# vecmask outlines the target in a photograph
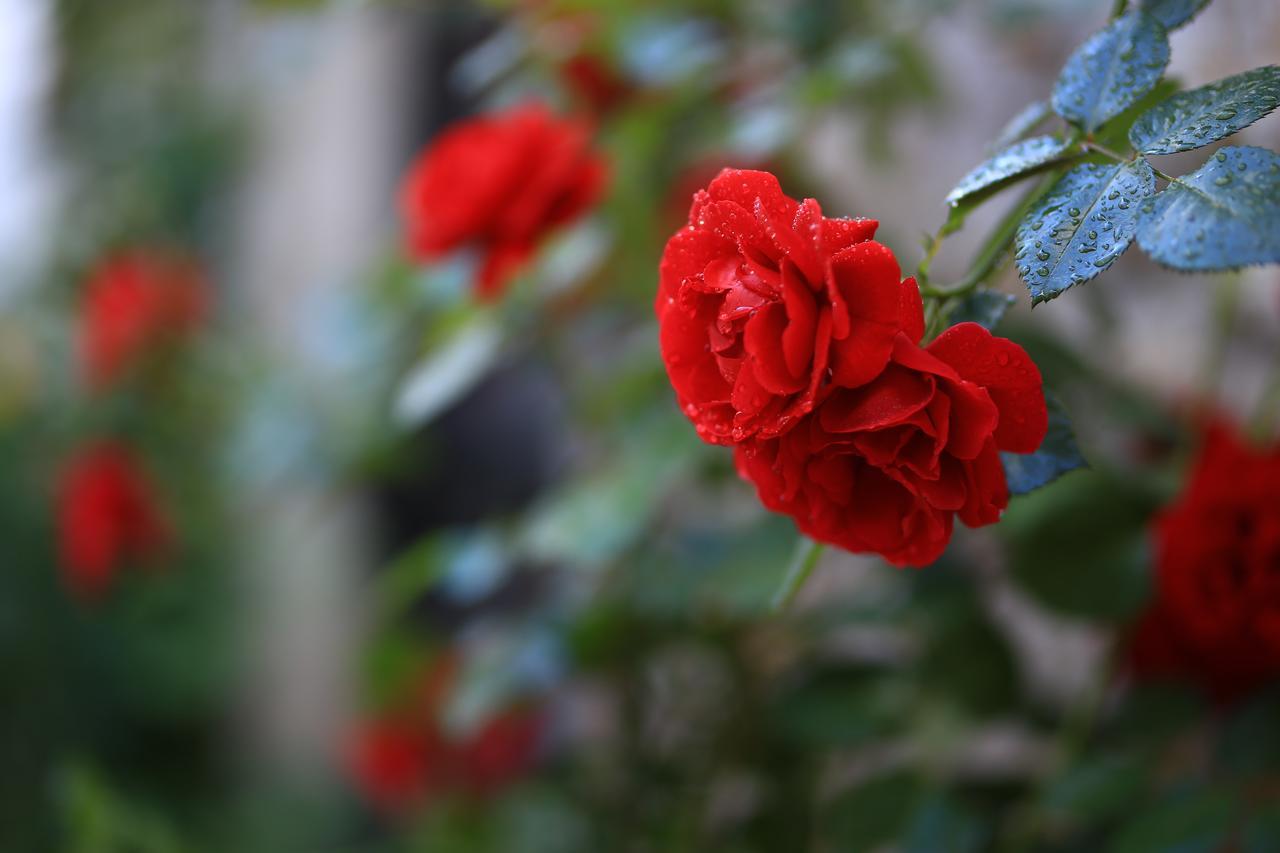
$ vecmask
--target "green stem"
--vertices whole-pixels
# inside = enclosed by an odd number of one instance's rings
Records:
[[[1201,391],[1207,397],[1213,395],[1221,386],[1228,353],[1233,337],[1240,301],[1240,280],[1237,274],[1229,274],[1222,277],[1214,293],[1212,323],[1207,353],[1201,378]]]
[[[1280,423],[1280,358],[1277,358],[1273,365],[1271,373],[1253,416],[1252,421],[1253,433],[1260,441],[1269,443],[1274,439],[1277,427]]]
[[[1101,154],[1118,163],[1126,163],[1131,162],[1134,158],[1123,155],[1093,141],[1086,141],[1084,145],[1086,149]],[[1157,176],[1166,181],[1173,182],[1175,178],[1157,169],[1148,162],[1148,165]]]
[[[1056,182],[1061,170],[1054,170],[1025,196],[1022,201],[1013,207],[1000,222],[979,251],[969,271],[963,279],[951,286],[942,288],[926,287],[921,289],[922,296],[936,299],[960,296],[968,293],[988,278],[1008,251],[1022,221]]]
[[[824,545],[810,539],[801,537],[782,585],[775,596],[772,605],[774,613],[780,613],[786,611],[813,571],[825,547]]]
[[[1127,0],[1114,0],[1114,1],[1110,17],[1114,19],[1121,17],[1125,12],[1127,5]]]

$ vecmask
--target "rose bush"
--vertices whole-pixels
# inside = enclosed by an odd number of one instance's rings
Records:
[[[1280,675],[1280,446],[1255,448],[1231,426],[1220,422],[1208,427],[1198,457],[1181,496],[1159,516],[1154,525],[1155,597],[1133,636],[1132,657],[1136,674],[1144,679],[1174,678],[1197,683],[1218,700],[1229,701]]]
[[[410,249],[419,259],[430,260],[464,247],[475,247],[482,255],[476,290],[480,298],[495,298],[550,231],[580,218],[599,197],[606,179],[605,162],[590,149],[590,130],[584,122],[558,118],[540,104],[530,103],[497,113],[454,124],[434,139],[412,166],[401,191],[401,209],[407,224]]]

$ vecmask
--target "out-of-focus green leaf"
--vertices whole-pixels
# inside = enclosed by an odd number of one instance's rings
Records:
[[[1019,691],[1018,672],[1010,650],[1002,635],[991,624],[974,601],[972,606],[949,608],[933,618],[937,624],[920,664],[920,679],[936,700],[953,702],[974,716],[991,716],[1006,712],[1017,699]]]
[[[1172,797],[1136,814],[1114,837],[1108,849],[1114,853],[1215,853],[1223,848],[1230,838],[1238,809],[1232,795],[1226,792],[1207,790]]]
[[[1015,261],[1019,272],[1029,289],[1034,303],[1044,302],[1056,297],[1070,287],[1088,281],[1102,272],[1124,253],[1134,237],[1140,204],[1155,191],[1155,176],[1150,166],[1141,159],[1121,164],[1082,164],[1073,168],[1057,182],[1037,208],[1022,224],[1017,233]]]
[[[416,427],[427,423],[466,393],[495,363],[501,351],[502,339],[497,322],[486,313],[468,313],[459,321],[446,323],[429,343],[430,349],[405,377],[396,395],[393,412],[395,418],[403,427]]]
[[[993,330],[1007,311],[1017,301],[1014,296],[990,290],[976,290],[953,302],[948,309],[946,324],[950,326],[963,322],[975,322],[989,330]]]
[[[901,837],[911,818],[914,806],[920,795],[921,786],[918,779],[908,774],[893,774],[872,779],[836,797],[826,808],[822,819],[823,835],[832,850],[868,851]]]
[[[1013,144],[980,164],[962,178],[946,197],[948,204],[954,204],[971,196],[993,191],[1015,180],[1028,176],[1068,156],[1073,147],[1068,141],[1052,136],[1037,136]]]
[[[1049,416],[1048,429],[1044,441],[1034,454],[1000,453],[1010,493],[1014,495],[1026,494],[1055,480],[1067,472],[1088,466],[1077,444],[1069,415],[1055,395],[1045,393]]]
[[[1142,205],[1137,222],[1138,245],[1159,263],[1181,270],[1196,271],[1228,270],[1250,265],[1280,262],[1280,155],[1262,148],[1227,146],[1216,151],[1201,168],[1170,183],[1163,191]]]
[[[1251,696],[1232,709],[1223,726],[1217,745],[1217,763],[1235,776],[1267,775],[1280,767],[1280,689],[1272,688]]]
[[[904,853],[973,853],[984,848],[989,836],[989,830],[975,814],[961,807],[953,801],[938,794],[931,794],[922,799],[911,818],[901,845]]]
[[[1089,755],[1050,785],[1045,795],[1044,807],[1052,813],[1076,824],[1087,826],[1111,819],[1130,809],[1146,783],[1146,763],[1130,755]]]
[[[1156,85],[1169,61],[1170,50],[1165,27],[1155,18],[1139,10],[1123,16],[1089,39],[1069,58],[1058,79],[1053,94],[1053,108],[1062,116],[1087,131],[1093,131],[1125,110]]]
[[[1139,116],[1129,131],[1129,141],[1136,150],[1149,155],[1170,154],[1202,147],[1237,132],[1272,112],[1280,103],[1280,67],[1267,66],[1232,76],[1200,88],[1176,94]]]
[[[1210,0],[1138,0],[1137,7],[1158,20],[1166,29],[1171,31],[1187,23],[1208,4]]]
[[[1097,470],[1080,472],[1051,488],[1040,490],[1011,504],[998,529],[1008,539],[1012,573],[1017,582],[1042,605],[1063,614],[1092,619],[1127,621],[1146,599],[1146,526],[1159,501],[1121,477]]]

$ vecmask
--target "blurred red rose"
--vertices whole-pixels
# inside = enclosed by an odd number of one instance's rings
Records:
[[[1198,459],[1181,496],[1154,523],[1155,599],[1137,625],[1132,641],[1131,658],[1137,676],[1150,679],[1172,678],[1196,682],[1220,702],[1235,699],[1267,681],[1280,677],[1280,444],[1264,449],[1254,448],[1230,426],[1220,422],[1208,427]]]
[[[195,266],[186,260],[154,252],[134,251],[109,258],[94,271],[85,287],[80,320],[80,344],[82,369],[91,387],[101,389],[115,382],[143,355],[166,342],[191,333],[203,321],[207,308],[207,287]]]
[[[401,719],[384,719],[371,721],[358,729],[353,739],[350,760],[350,769],[356,785],[373,804],[384,811],[396,813],[410,808],[441,788],[446,783],[452,758],[449,745],[432,733],[430,728]]]
[[[490,720],[458,746],[458,773],[461,784],[468,790],[478,795],[492,795],[525,776],[533,765],[537,747],[543,730],[543,722],[537,713],[523,710],[509,710]]]
[[[349,761],[353,780],[368,800],[387,812],[401,813],[426,804],[435,796],[453,791],[482,799],[496,795],[531,772],[545,724],[540,714],[527,708],[508,708],[485,721],[475,730],[460,737],[449,734],[442,724],[443,708],[455,680],[460,662],[456,655],[446,654],[431,664],[417,689],[411,690],[391,712],[358,728],[352,740]]]
[[[854,552],[873,552],[896,564],[924,565],[938,558],[950,540],[955,515],[971,528],[996,522],[1010,497],[998,451],[1033,453],[1046,435],[1047,414],[1039,370],[1021,347],[970,322],[951,327],[924,349],[917,345],[922,321],[912,317],[906,323],[915,333],[897,332],[888,362],[873,379],[855,388],[834,388],[809,417],[779,439],[750,441],[737,447],[735,459],[740,474],[755,485],[766,507],[792,516],[801,530],[810,536]]]
[[[155,500],[152,486],[131,452],[121,445],[103,441],[80,451],[66,466],[59,485],[57,501],[57,521],[61,559],[68,583],[76,592],[90,596],[102,593],[109,584],[116,570],[127,560],[153,557],[163,552],[171,541],[170,529]]]
[[[903,282],[891,251],[870,240],[878,224],[872,219],[826,219],[814,199],[798,202],[783,194],[775,177],[765,172],[726,169],[694,197],[688,224],[668,241],[662,259],[656,305],[663,359],[682,408],[704,440],[725,445],[753,436],[772,437],[785,433],[833,387],[855,388],[873,379],[884,369],[908,308],[920,300],[913,281]]]
[[[563,62],[560,67],[560,73],[566,85],[589,113],[598,116],[605,115],[622,105],[632,95],[633,87],[624,79],[601,57],[588,53],[577,53]]]
[[[604,161],[590,150],[590,131],[585,123],[557,118],[540,104],[527,104],[496,114],[459,122],[440,134],[415,161],[402,187],[401,208],[407,222],[411,250],[422,259],[433,259],[463,246],[476,246],[483,256],[478,283],[478,295],[493,299],[549,232],[580,217],[599,197],[606,177]]]

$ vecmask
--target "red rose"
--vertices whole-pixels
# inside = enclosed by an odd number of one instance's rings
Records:
[[[460,746],[458,760],[460,780],[468,790],[478,795],[492,795],[526,775],[532,767],[543,727],[540,716],[530,712],[516,710],[506,712],[490,720]]]
[[[1131,650],[1135,671],[1141,678],[1182,678],[1199,684],[1218,700],[1229,701],[1280,675],[1280,444],[1264,450],[1253,448],[1229,426],[1219,423],[1208,429],[1200,455],[1181,497],[1161,514],[1154,524],[1155,600],[1137,625]]]
[[[143,355],[166,342],[190,333],[203,321],[207,307],[207,287],[195,267],[187,261],[158,253],[132,252],[112,257],[97,268],[86,285],[80,321],[80,344],[82,369],[91,386],[101,389],[113,383]]]
[[[622,105],[632,94],[632,87],[604,58],[584,52],[569,57],[560,65],[560,73],[566,85],[590,113],[599,116],[606,115]]]
[[[393,813],[402,812],[418,804],[445,784],[452,759],[449,746],[427,727],[397,718],[372,721],[360,728],[354,736],[350,756],[350,771],[356,784],[367,799],[381,809]]]
[[[549,231],[580,217],[600,195],[605,179],[605,163],[590,150],[590,129],[582,122],[559,119],[539,104],[528,104],[497,114],[456,123],[432,142],[413,165],[402,188],[401,208],[408,225],[410,249],[422,259],[433,259],[463,246],[475,246],[484,255],[477,285],[480,297],[494,298]]]
[[[448,652],[430,665],[419,682],[395,704],[390,712],[358,728],[350,745],[348,763],[353,780],[368,800],[384,810],[395,813],[428,804],[433,796],[452,791],[480,798],[494,796],[530,772],[543,730],[543,718],[538,712],[519,708],[506,710],[489,719],[473,732],[460,738],[447,732],[440,721],[448,694],[453,689],[460,664],[458,656]]]
[[[169,527],[156,504],[151,485],[131,453],[123,446],[105,442],[85,449],[72,460],[64,472],[58,489],[57,518],[61,559],[69,583],[76,592],[88,595],[100,594],[107,586],[117,568],[126,560],[155,556],[168,546],[170,539]]]
[[[875,552],[894,564],[924,565],[938,558],[950,539],[955,515],[971,528],[997,522],[1010,497],[998,451],[1025,453],[1036,451],[1047,430],[1047,413],[1039,371],[1023,349],[973,323],[962,323],[947,330],[927,347],[918,347],[919,334],[896,333],[888,363],[869,381],[855,388],[836,387],[803,422],[779,439],[749,441],[737,447],[735,458],[740,475],[753,483],[767,508],[793,516],[799,528],[811,537],[856,552]],[[918,330],[920,324],[911,317],[905,325]]]
[[[770,173],[726,169],[694,197],[688,225],[668,241],[662,258],[656,307],[663,360],[681,405],[705,441],[726,444],[753,436],[772,437],[785,433],[833,387],[855,388],[875,378],[887,364],[895,335],[903,328],[903,313],[918,315],[919,294],[913,282],[902,282],[894,255],[884,246],[870,241],[878,224],[873,219],[826,219],[814,199],[798,202],[784,195]]]

